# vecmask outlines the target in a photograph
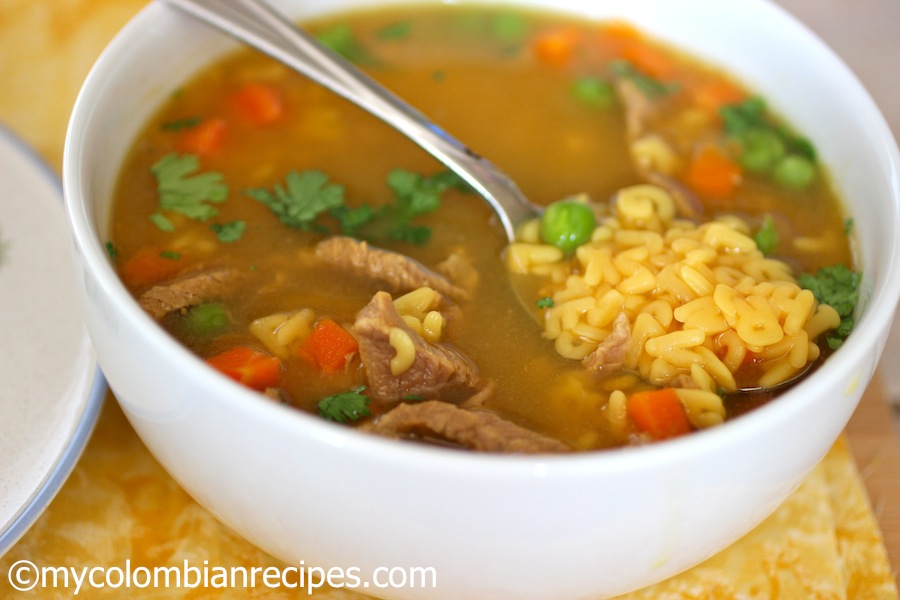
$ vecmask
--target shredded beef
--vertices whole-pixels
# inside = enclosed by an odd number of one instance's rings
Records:
[[[468,299],[470,294],[467,290],[454,284],[446,277],[430,269],[424,265],[402,254],[370,246],[367,242],[340,236],[324,240],[316,245],[315,251],[316,257],[328,264],[386,284],[395,292],[407,292],[418,288],[427,286],[457,301]]]
[[[600,373],[618,369],[623,366],[631,340],[631,331],[628,316],[624,312],[619,314],[613,323],[613,327],[610,333],[593,352],[583,359],[583,366],[593,372]]]
[[[470,360],[457,350],[446,344],[431,344],[409,327],[395,309],[391,296],[386,292],[377,292],[369,303],[360,311],[353,326],[353,333],[359,345],[360,357],[366,372],[369,395],[378,402],[396,402],[411,396],[420,396],[428,398],[455,399],[471,395],[479,386],[478,370]],[[389,340],[390,332],[397,327],[409,336],[415,348],[415,359],[410,367],[398,375],[392,374],[390,362],[396,353]]]
[[[155,319],[159,319],[171,312],[184,309],[219,298],[232,289],[239,279],[238,271],[228,268],[213,268],[187,274],[165,283],[156,285],[144,292],[138,299],[139,304]]]
[[[482,452],[521,453],[562,453],[570,450],[565,444],[522,427],[484,410],[466,410],[446,402],[432,400],[421,402],[400,404],[364,427],[368,430],[383,435],[400,438],[409,438],[446,443]]]
[[[626,122],[626,131],[629,145],[651,133],[653,122],[660,111],[660,103],[666,99],[652,99],[628,78],[622,77],[616,83],[615,87],[620,103],[624,106]],[[648,165],[636,161],[635,168],[645,181],[667,190],[672,197],[681,216],[694,218],[703,213],[702,203],[691,190],[671,176],[655,170]]]

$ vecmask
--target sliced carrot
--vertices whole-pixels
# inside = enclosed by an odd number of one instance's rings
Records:
[[[230,100],[233,107],[242,118],[255,125],[266,125],[274,123],[281,119],[284,113],[284,104],[282,95],[274,86],[258,83],[251,83],[243,86],[232,94]]]
[[[570,27],[562,27],[540,32],[534,36],[531,43],[532,49],[537,59],[543,64],[554,67],[563,66],[571,60],[583,39],[580,31]]]
[[[655,440],[667,439],[689,433],[692,429],[685,410],[673,387],[662,389],[637,392],[628,397],[626,404],[627,413],[638,428],[651,436]]]
[[[684,176],[685,183],[698,194],[704,197],[721,199],[730,198],[741,181],[742,171],[740,165],[733,160],[721,149],[715,146],[704,146],[692,159],[688,166]]]
[[[181,130],[175,145],[180,152],[204,156],[208,156],[217,152],[225,142],[228,130],[228,123],[219,117],[205,120],[193,127]]]
[[[207,363],[225,375],[242,384],[256,390],[261,391],[278,385],[282,371],[282,364],[279,358],[248,346],[238,346],[219,353],[207,359]]]
[[[695,104],[700,108],[710,114],[718,116],[720,109],[724,106],[739,103],[746,98],[746,93],[733,83],[725,79],[717,78],[703,83],[697,86],[692,92],[692,96]]]
[[[316,322],[310,334],[299,348],[299,355],[325,373],[335,374],[344,370],[359,350],[358,343],[351,333],[331,318],[323,318]]]
[[[159,247],[146,246],[141,248],[122,263],[118,270],[119,275],[128,288],[132,290],[142,289],[174,276],[181,268],[181,262],[162,256]]]

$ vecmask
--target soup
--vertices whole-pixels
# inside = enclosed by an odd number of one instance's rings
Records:
[[[856,279],[848,236],[852,229],[809,142],[770,112],[761,98],[714,69],[648,39],[624,23],[585,23],[547,14],[472,6],[415,6],[357,13],[310,26],[319,39],[363,68],[511,175],[529,198],[548,207],[542,218],[522,225],[517,242],[509,245],[487,205],[419,148],[364,112],[267,58],[246,51],[227,57],[178,89],[141,132],[124,166],[116,194],[109,247],[122,281],[160,325],[215,368],[274,401],[382,435],[489,451],[560,452],[646,443],[717,425],[769,400],[774,392],[740,393],[738,387],[776,384],[821,362],[851,328]],[[699,323],[712,310],[714,325]]]

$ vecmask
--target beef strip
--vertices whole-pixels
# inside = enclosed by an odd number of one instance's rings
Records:
[[[326,239],[316,245],[315,252],[316,257],[328,264],[386,284],[395,292],[407,292],[418,288],[427,286],[457,301],[469,299],[469,291],[456,285],[446,277],[430,269],[424,265],[402,254],[370,246],[367,242],[339,236]]]
[[[479,377],[477,367],[460,352],[445,344],[431,344],[410,328],[396,310],[391,295],[383,291],[375,294],[369,304],[360,311],[353,326],[353,332],[359,345],[360,357],[366,372],[369,395],[378,402],[397,402],[412,395],[430,398],[455,399],[467,397],[479,388]],[[415,348],[415,359],[410,367],[398,375],[391,374],[390,362],[396,353],[389,341],[390,331],[397,327],[409,336]]]
[[[175,279],[152,287],[139,296],[138,302],[154,319],[159,319],[171,312],[184,309],[216,299],[222,296],[236,284],[239,279],[238,272],[234,269],[222,267],[190,272]]]
[[[627,315],[623,312],[614,320],[612,330],[594,351],[584,358],[582,363],[585,368],[594,373],[604,373],[619,369],[623,366],[631,340],[631,329]]]
[[[413,403],[402,403],[362,428],[388,437],[419,439],[423,441],[435,441],[483,452],[522,453],[558,453],[567,452],[571,449],[561,442],[522,427],[484,410],[466,410],[449,403],[435,400]]]
[[[628,78],[622,77],[616,81],[615,87],[619,101],[624,106],[626,122],[626,132],[628,144],[631,145],[651,132],[652,123],[660,109],[659,100],[653,101]],[[635,168],[646,182],[667,190],[675,202],[678,213],[683,217],[696,218],[703,212],[702,203],[692,191],[669,174],[662,173],[639,161],[635,161]]]

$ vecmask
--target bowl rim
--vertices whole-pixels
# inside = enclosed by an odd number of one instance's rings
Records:
[[[771,427],[773,421],[783,421],[804,410],[811,403],[820,402],[812,389],[828,390],[841,389],[841,380],[858,376],[849,373],[850,367],[872,351],[871,340],[887,335],[900,292],[900,236],[894,236],[882,277],[874,283],[864,311],[848,339],[824,366],[773,401],[723,425],[665,442],[561,455],[508,455],[464,452],[419,444],[400,443],[328,421],[300,410],[263,401],[258,394],[215,372],[165,331],[143,311],[118,278],[108,260],[99,231],[95,231],[84,195],[82,172],[85,168],[80,150],[87,137],[95,98],[103,95],[103,82],[110,67],[118,62],[117,56],[143,28],[150,26],[167,7],[151,2],[120,30],[95,63],[77,97],[67,131],[63,160],[63,179],[68,217],[77,251],[105,294],[138,329],[149,344],[177,356],[194,374],[200,386],[240,413],[254,414],[268,426],[287,429],[300,436],[362,456],[378,456],[377,460],[386,464],[405,464],[412,468],[442,469],[466,472],[467,476],[513,479],[530,475],[565,478],[628,470],[674,462],[728,446],[731,439],[757,436]],[[888,165],[888,176],[893,197],[891,223],[900,223],[900,153],[885,119],[858,79],[835,53],[790,13],[768,0],[733,0],[770,7],[812,38],[827,57],[862,103],[863,116],[877,136]]]

